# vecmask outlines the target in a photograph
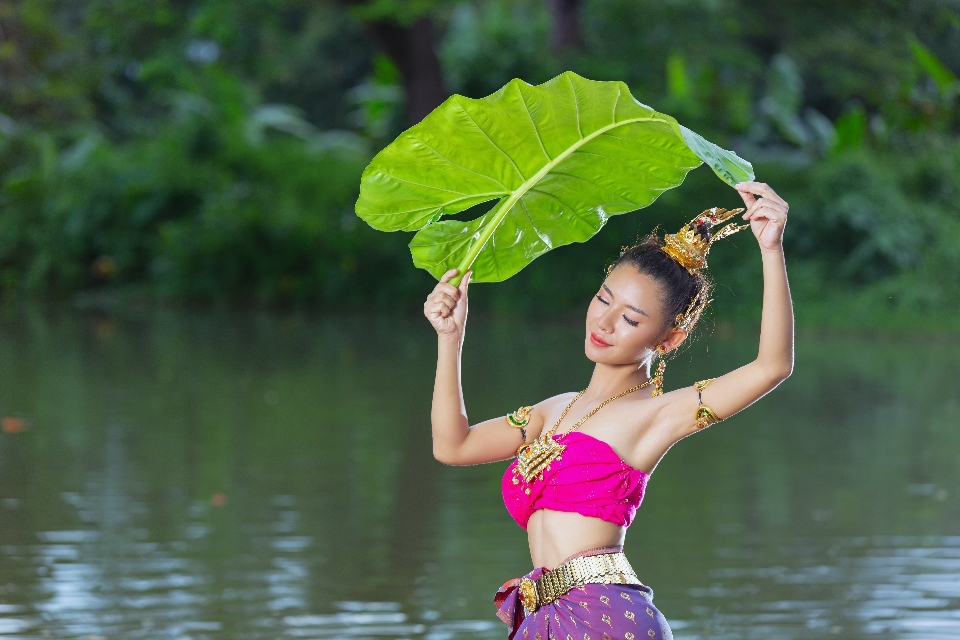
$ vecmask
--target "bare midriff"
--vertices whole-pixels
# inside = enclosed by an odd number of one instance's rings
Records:
[[[531,515],[527,524],[528,540],[533,566],[554,569],[566,559],[579,552],[592,548],[622,545],[625,538],[626,528],[597,518],[584,516],[578,513],[539,509]]]

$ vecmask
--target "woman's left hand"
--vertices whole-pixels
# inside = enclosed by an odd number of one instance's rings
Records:
[[[753,182],[743,182],[735,185],[735,189],[739,192],[747,208],[742,218],[750,221],[751,229],[762,249],[773,250],[781,250],[783,233],[790,205],[765,183]]]

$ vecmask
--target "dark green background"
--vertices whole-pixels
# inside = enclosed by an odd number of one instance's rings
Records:
[[[417,308],[432,280],[411,266],[406,234],[375,233],[352,214],[362,167],[407,124],[406,88],[426,67],[397,64],[406,49],[384,46],[384,34],[405,34],[429,20],[433,37],[422,41],[441,70],[432,76],[435,92],[484,96],[515,76],[537,84],[568,68],[590,78],[626,80],[637,98],[754,162],[759,179],[771,183],[793,206],[786,241],[799,319],[806,325],[957,328],[960,317],[960,159],[957,66],[960,62],[960,2],[956,0],[853,1],[677,0],[584,0],[577,3],[582,45],[553,46],[560,23],[549,2],[530,0],[311,1],[125,0],[27,0],[0,4],[0,291],[4,297],[75,297],[106,303],[134,299],[333,308]],[[616,218],[589,244],[554,251],[505,284],[474,289],[476,306],[503,312],[562,311],[578,307],[621,246],[660,223],[671,230],[709,206],[736,206],[739,198],[703,168],[649,209]],[[715,252],[712,271],[721,285],[719,304],[732,319],[757,317],[760,273],[751,238],[741,236]]]

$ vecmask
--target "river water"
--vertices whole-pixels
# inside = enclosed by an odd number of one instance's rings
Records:
[[[436,343],[426,322],[415,317],[116,310],[109,313],[56,308],[7,309],[0,319],[0,638],[120,639],[424,638],[438,640],[504,638],[506,628],[495,618],[491,598],[501,583],[530,569],[524,533],[507,515],[498,492],[505,463],[466,468],[443,467],[431,457],[428,419]],[[776,391],[743,413],[677,444],[658,466],[626,543],[628,555],[679,639],[784,640],[815,638],[960,639],[960,347],[957,339],[799,333],[795,374]],[[492,417],[556,393],[583,388],[590,374],[579,320],[522,321],[471,317],[464,364],[467,405],[473,421]],[[667,389],[739,367],[755,354],[757,332],[722,324],[667,368]]]

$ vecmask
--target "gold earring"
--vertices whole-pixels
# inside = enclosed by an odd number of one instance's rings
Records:
[[[658,344],[656,350],[659,357],[659,361],[657,367],[653,380],[654,389],[651,395],[654,397],[661,395],[663,392],[663,381],[665,369],[665,355],[667,351],[663,344]]]

